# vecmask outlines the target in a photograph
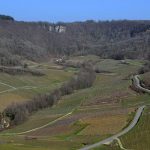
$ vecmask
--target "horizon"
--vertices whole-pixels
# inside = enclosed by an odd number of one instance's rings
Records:
[[[119,19],[117,20],[118,19],[114,20],[116,19],[108,20],[93,20],[91,19],[87,20],[83,20],[79,21],[81,20],[69,21],[64,22],[66,21],[60,21],[54,22],[41,20],[43,21],[40,20],[38,20],[36,21],[37,20],[31,21],[33,20],[28,21],[22,20],[16,20],[16,18],[14,18],[14,16],[7,14],[0,14],[2,16],[11,17],[15,20],[13,21],[20,22],[35,23],[39,22],[52,23],[52,24],[55,23],[53,24],[62,23],[82,23],[86,22],[90,21],[88,22],[92,21],[96,23],[101,22],[112,22],[127,21],[150,21],[150,19],[144,20],[140,19],[142,20],[138,20],[124,19]]]
[[[14,0],[10,2],[9,0],[4,0],[6,1],[1,1],[0,10],[0,14],[8,15],[13,17],[18,21],[36,22],[40,21],[49,22],[55,22],[53,23],[60,22],[81,22],[89,20],[100,21],[110,21],[115,20],[113,21],[122,20],[150,20],[150,12],[149,8],[150,2],[147,0],[132,0],[132,2],[129,0],[122,0],[124,1],[116,0],[100,0],[102,1],[94,0],[75,0],[77,1],[61,0],[59,3],[55,1],[47,0],[42,1],[32,0],[33,1],[26,0],[22,0],[21,2],[18,0]]]

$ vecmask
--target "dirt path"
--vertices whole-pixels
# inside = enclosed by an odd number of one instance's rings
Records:
[[[58,121],[59,121],[71,115],[75,110],[74,108],[72,111],[54,120],[42,126],[29,130],[23,132],[15,133],[10,133],[0,134],[0,136],[6,136],[17,135],[21,135],[35,131],[39,130],[40,129],[44,128],[57,122]]]
[[[124,148],[119,138],[116,138],[117,143],[118,141],[119,147],[123,150],[130,150],[125,148]]]
[[[5,83],[1,82],[0,83],[1,84],[7,86],[13,89],[17,89],[15,87]]]
[[[10,88],[10,89],[2,91],[0,91],[0,95],[1,94],[14,91],[21,89],[29,90],[30,89],[35,89],[39,87],[33,86],[29,86],[15,87],[14,86],[1,82],[0,83],[2,85],[4,85]]]

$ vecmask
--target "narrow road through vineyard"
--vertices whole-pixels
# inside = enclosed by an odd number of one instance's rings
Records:
[[[85,147],[80,149],[81,150],[89,150],[96,147],[100,146],[104,144],[110,143],[116,139],[127,133],[132,129],[133,129],[138,122],[141,116],[143,111],[145,110],[143,109],[147,106],[144,105],[140,107],[139,107],[133,120],[129,126],[122,131],[117,134],[110,137],[99,142]],[[136,74],[133,78],[133,83],[135,87],[144,92],[149,93],[150,93],[150,90],[142,87],[140,84],[139,76],[137,75]]]

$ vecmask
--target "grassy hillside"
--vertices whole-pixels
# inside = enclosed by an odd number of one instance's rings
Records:
[[[149,122],[150,124],[150,119],[149,115],[150,111],[149,105],[145,110],[140,120],[139,121],[138,125],[130,132],[126,135],[121,138],[121,140],[125,148],[129,149],[142,150],[140,149],[149,150],[150,148],[149,138],[150,134],[150,129]]]
[[[43,67],[45,74],[44,76],[34,76],[29,74],[25,75],[11,75],[3,73],[0,73],[0,111],[1,111],[8,105],[14,102],[20,102],[25,101],[30,99],[38,94],[46,93],[51,91],[62,84],[62,83],[70,78],[74,73],[72,72],[68,72],[63,70],[53,69],[47,69],[41,63],[41,67],[43,66]]]
[[[131,83],[129,76],[134,73],[142,66],[143,62],[136,60],[126,60],[127,64],[123,63],[120,61],[99,59],[96,65],[112,73],[101,73],[97,74],[97,78],[93,86],[90,88],[77,91],[70,95],[63,97],[56,106],[42,110],[32,115],[29,120],[22,124],[11,129],[5,131],[0,134],[7,134],[24,132],[30,130],[43,126],[45,124],[49,123],[49,125],[43,128],[25,134],[21,136],[0,136],[0,140],[4,143],[0,145],[0,148],[6,149],[28,149],[30,150],[35,149],[46,150],[50,148],[54,150],[60,149],[64,150],[77,149],[88,144],[92,144],[120,131],[124,127],[126,126],[131,117],[130,113],[135,111],[136,108],[143,103],[147,103],[149,100],[149,96],[140,95],[130,89],[129,87]],[[99,148],[103,150],[108,149],[114,149],[116,150],[120,148],[114,146],[104,146]],[[72,74],[72,69],[68,67],[67,72],[62,73]],[[80,57],[76,57],[75,60],[81,59]],[[83,59],[88,59],[83,57],[82,58]]]

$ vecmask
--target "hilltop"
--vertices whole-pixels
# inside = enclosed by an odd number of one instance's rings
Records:
[[[1,15],[0,24],[0,65],[16,65],[20,63],[20,61],[24,59],[36,61],[49,59],[54,56],[57,57],[75,55],[83,55],[92,54],[100,56],[102,58],[106,58],[121,59],[128,58],[133,59],[138,58],[143,59],[149,59],[150,55],[149,49],[150,43],[150,21],[130,21],[126,20],[114,21],[100,21],[98,22],[91,20],[83,22],[79,22],[65,23],[61,22],[57,23],[39,22],[30,22],[16,21],[13,17]]]

